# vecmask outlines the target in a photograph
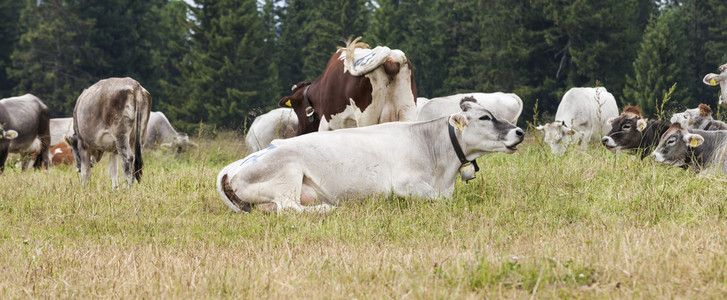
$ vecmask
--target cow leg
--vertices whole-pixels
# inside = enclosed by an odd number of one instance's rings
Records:
[[[22,155],[21,158],[21,169],[22,171],[26,171],[27,170],[29,165],[30,165],[31,159],[30,161],[30,156],[26,155]]]
[[[3,148],[0,148],[0,173],[3,173],[4,171],[5,162],[6,162],[8,154],[8,150],[7,146]]]
[[[118,157],[119,155],[115,153],[111,153],[109,157],[108,168],[109,175],[111,179],[112,183],[112,188],[114,189],[118,187]]]
[[[83,147],[79,141],[78,150],[81,162],[80,163],[80,169],[82,185],[87,186],[90,175],[90,164],[91,164],[90,160],[91,154]]]
[[[117,139],[117,150],[118,154],[121,158],[121,160],[123,171],[123,177],[128,187],[132,187],[134,176],[133,178],[134,166],[134,156],[130,146],[128,138]]]

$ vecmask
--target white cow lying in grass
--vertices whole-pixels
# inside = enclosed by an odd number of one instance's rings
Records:
[[[417,121],[424,121],[436,119],[453,114],[459,111],[459,101],[466,97],[473,97],[481,105],[500,118],[516,124],[523,108],[523,102],[516,94],[497,92],[495,93],[467,93],[429,99],[421,104],[417,102],[418,112]]]
[[[601,140],[601,137],[611,130],[609,119],[619,117],[617,104],[612,94],[602,87],[592,88],[572,88],[564,94],[556,112],[555,121],[535,128],[545,133],[544,141],[549,145],[553,154],[563,154],[570,145],[579,145],[584,148],[591,139]]]
[[[425,122],[400,122],[326,132],[313,133],[284,140],[275,140],[268,148],[254,153],[223,168],[216,180],[217,190],[225,204],[235,211],[250,211],[253,206],[264,211],[292,210],[323,212],[330,210],[341,201],[385,193],[390,193],[399,196],[415,195],[427,198],[451,197],[454,189],[454,183],[461,166],[485,154],[495,152],[514,153],[524,136],[523,130],[504,120],[499,119],[471,98],[461,100],[461,111],[448,117]],[[459,156],[455,147],[461,147]]]

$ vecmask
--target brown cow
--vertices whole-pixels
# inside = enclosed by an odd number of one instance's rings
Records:
[[[70,165],[74,163],[74,159],[71,147],[65,142],[61,142],[52,146],[50,150],[51,154],[51,165],[58,165],[62,164],[66,165]]]
[[[109,171],[113,187],[118,187],[118,155],[122,158],[123,176],[129,187],[135,178],[140,181],[143,164],[141,151],[151,108],[151,95],[135,79],[128,78],[112,78],[101,80],[87,89],[80,95],[74,108],[73,119],[74,134],[71,139],[71,143],[76,159],[80,161],[82,184],[86,185],[90,176],[91,156],[97,161],[101,159],[104,152],[110,152]]]
[[[348,41],[346,47],[338,50],[330,59],[323,73],[313,82],[302,82],[293,86],[293,95],[283,97],[279,102],[279,106],[293,108],[299,120],[297,135],[318,131],[364,126],[393,121],[416,121],[416,89],[412,65],[401,50],[392,50],[387,47],[377,47],[369,50],[367,44],[359,43],[360,37],[352,41]]]

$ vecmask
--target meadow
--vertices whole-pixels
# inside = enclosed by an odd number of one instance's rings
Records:
[[[146,152],[142,182],[130,189],[111,190],[105,159],[94,167],[90,186],[83,189],[73,166],[24,173],[9,167],[0,178],[0,298],[362,298],[366,299],[443,298],[471,299],[492,298],[723,298],[727,291],[727,184],[724,178],[699,177],[690,171],[662,166],[624,154],[615,155],[598,145],[556,157],[530,136],[515,155],[493,154],[478,159],[481,170],[470,183],[457,182],[453,199],[430,200],[381,196],[345,203],[329,214],[241,214],[231,212],[217,196],[214,179],[222,167],[246,155],[242,135],[225,131],[210,138],[198,139],[200,149],[177,156],[161,151]]]

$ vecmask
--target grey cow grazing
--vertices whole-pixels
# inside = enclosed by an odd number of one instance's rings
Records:
[[[109,174],[111,178],[113,187],[118,187],[118,156],[122,157],[123,178],[130,187],[135,177],[138,182],[141,178],[143,164],[141,151],[144,142],[143,137],[148,123],[152,99],[150,94],[136,80],[128,78],[112,78],[101,80],[85,90],[78,98],[73,115],[74,121],[73,125],[75,134],[71,139],[72,145],[76,159],[80,160],[82,184],[87,185],[90,173],[91,156],[97,160],[101,160],[104,152],[110,152],[109,165]]]
[[[170,147],[176,148],[177,152],[185,151],[190,147],[198,147],[198,145],[190,141],[188,135],[184,133],[178,133],[171,125],[169,121],[162,112],[151,112],[149,118],[147,129],[145,135],[145,147],[156,148],[157,146]]]
[[[4,172],[4,166],[9,153],[19,153],[23,161],[22,166],[22,170],[26,170],[29,162],[34,158],[30,157],[36,154],[34,167],[39,168],[43,166],[48,167],[50,163],[50,131],[49,127],[50,111],[46,105],[37,97],[31,94],[26,94],[22,96],[7,98],[0,100],[0,173]]]

